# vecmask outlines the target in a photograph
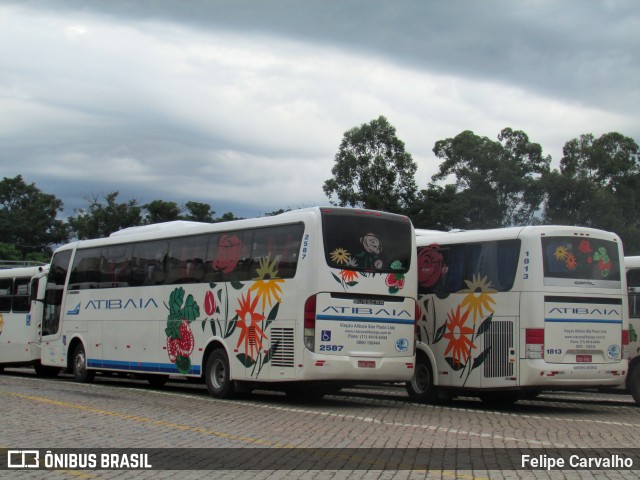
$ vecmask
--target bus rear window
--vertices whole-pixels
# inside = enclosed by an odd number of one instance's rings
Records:
[[[346,270],[372,271],[386,273],[397,272],[406,273],[410,266],[412,243],[412,233],[411,224],[407,217],[379,212],[365,212],[357,210],[341,209],[322,211],[322,220],[326,262],[331,267]]]
[[[560,286],[564,285],[571,286],[579,285],[589,287],[614,288],[620,288],[620,262],[618,244],[612,241],[591,238],[571,237],[543,237],[542,242],[545,285]]]

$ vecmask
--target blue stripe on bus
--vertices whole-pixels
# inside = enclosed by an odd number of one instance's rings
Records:
[[[87,366],[91,368],[101,368],[128,371],[142,371],[152,373],[158,373],[179,374],[178,370],[175,364],[169,363],[137,362],[119,361],[109,360],[87,359]],[[192,365],[188,373],[191,374],[200,374],[202,369],[198,366]]]
[[[414,320],[393,319],[378,317],[356,317],[348,316],[326,315],[317,315],[317,320],[344,321],[355,321],[368,322],[383,323],[406,324],[414,325]]]
[[[615,324],[622,324],[622,320],[616,320],[594,319],[574,319],[552,318],[545,318],[545,322],[564,323],[592,323]]]

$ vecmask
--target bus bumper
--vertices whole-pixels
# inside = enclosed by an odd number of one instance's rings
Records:
[[[625,378],[628,368],[628,362],[608,364],[556,364],[548,363],[541,359],[520,359],[520,367],[519,384],[524,387],[583,387],[618,386],[624,383]]]
[[[296,376],[296,380],[332,380],[354,382],[406,382],[412,379],[414,371],[415,357],[388,357],[384,358],[378,357],[326,355],[310,354],[308,360],[307,367],[298,369],[300,374]]]

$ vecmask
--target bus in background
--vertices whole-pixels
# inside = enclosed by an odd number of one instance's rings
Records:
[[[19,367],[33,365],[37,373],[42,376],[56,375],[60,369],[44,367],[40,364],[41,352],[40,346],[41,328],[41,320],[43,313],[43,305],[42,301],[48,266],[29,266],[21,267],[0,269],[0,373],[6,367]]]
[[[68,368],[79,382],[91,381],[97,371],[128,372],[143,376],[153,384],[163,384],[170,374],[205,380],[212,397],[225,398],[260,387],[283,390],[292,395],[320,395],[351,382],[405,382],[413,378],[417,284],[415,234],[408,217],[375,211],[341,208],[309,208],[268,217],[213,224],[181,222],[133,228],[113,234],[108,238],[75,242],[58,248],[54,253],[46,286],[42,359],[44,365]]]
[[[418,325],[415,376],[406,386],[410,397],[417,400],[432,402],[457,395],[477,395],[486,403],[507,404],[555,388],[589,388],[621,385],[628,367],[628,346],[629,336],[625,277],[621,273],[622,243],[615,234],[588,228],[556,226],[529,226],[498,229],[439,233],[417,231],[419,306],[422,312]]]
[[[640,256],[630,256],[624,258],[624,264],[626,273],[628,292],[629,318],[629,341],[630,357],[628,373],[626,379],[625,386],[633,397],[636,403],[640,404],[640,342],[637,337],[640,332]]]

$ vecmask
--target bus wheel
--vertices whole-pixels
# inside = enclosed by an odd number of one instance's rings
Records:
[[[34,365],[35,373],[40,377],[47,378],[51,378],[57,376],[61,369],[57,367],[44,366],[39,362]]]
[[[636,364],[633,368],[629,374],[628,388],[633,398],[638,405],[640,405],[640,364]]]
[[[226,352],[222,349],[217,349],[212,352],[207,361],[205,371],[205,377],[207,388],[212,397],[224,399],[232,398],[235,392],[234,385],[230,378],[230,370],[228,358]]]
[[[426,357],[420,356],[417,357],[413,377],[411,381],[406,383],[407,392],[411,400],[418,402],[433,403],[438,403],[438,389],[434,384],[432,371],[430,362]]]
[[[95,372],[88,369],[87,366],[87,362],[85,350],[83,344],[79,343],[76,347],[74,351],[72,368],[75,381],[83,383],[89,383],[93,381],[95,374]]]

